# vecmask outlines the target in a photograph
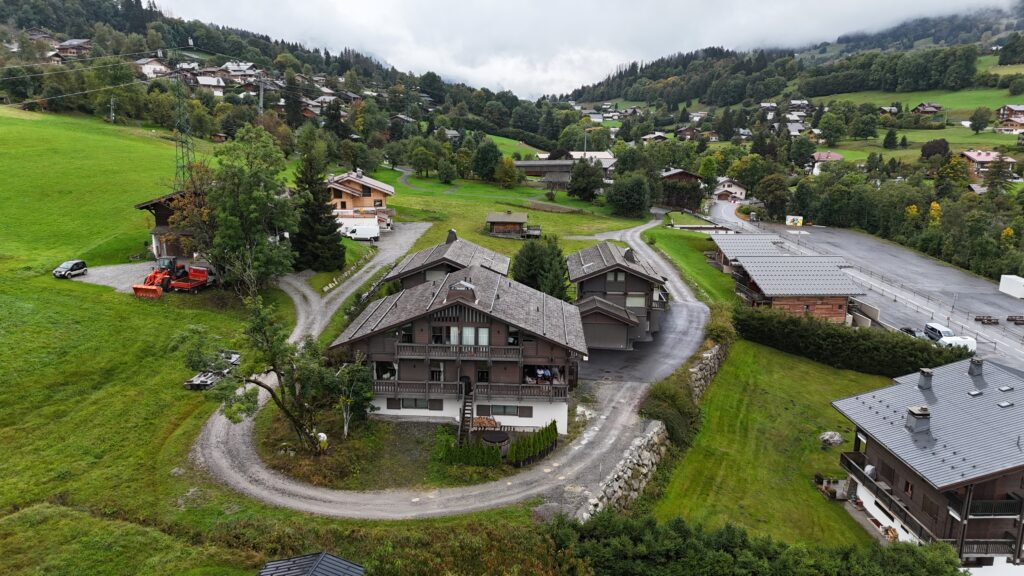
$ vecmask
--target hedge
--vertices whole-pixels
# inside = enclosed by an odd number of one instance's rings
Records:
[[[501,455],[499,447],[486,445],[480,442],[472,442],[460,445],[456,441],[455,437],[444,427],[439,427],[436,433],[436,439],[441,461],[446,464],[458,464],[482,467],[497,467],[501,465]]]
[[[457,129],[466,130],[482,131],[491,134],[523,142],[533,147],[547,151],[553,150],[557,147],[556,143],[540,135],[515,128],[500,128],[486,119],[475,116],[453,117],[453,124]]]
[[[551,452],[557,444],[558,433],[556,425],[554,421],[534,432],[519,437],[510,444],[506,458],[513,466],[520,467],[538,461]]]
[[[965,347],[941,348],[929,342],[900,333],[874,329],[854,328],[828,322],[814,317],[796,315],[778,310],[738,306],[733,312],[733,322],[738,333],[743,338],[837,368],[892,377],[912,373],[923,367],[935,367],[963,359],[973,355]]]
[[[639,411],[642,416],[649,419],[663,421],[670,441],[676,446],[684,449],[690,446],[699,431],[701,423],[701,412],[694,401],[690,387],[688,369],[684,366],[667,378],[652,385],[641,405]]]

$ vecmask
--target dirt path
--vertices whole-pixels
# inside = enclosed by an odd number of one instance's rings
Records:
[[[665,325],[676,326],[674,334],[662,334],[655,344],[630,353],[630,365],[643,367],[635,371],[641,381],[633,381],[625,374],[592,361],[581,372],[589,381],[584,384],[596,394],[600,407],[581,437],[556,451],[547,461],[511,477],[494,482],[467,487],[428,490],[346,491],[315,487],[266,468],[253,446],[253,419],[233,424],[218,412],[208,420],[193,450],[193,457],[217,479],[240,492],[266,503],[309,513],[335,517],[373,519],[404,519],[451,515],[505,506],[538,496],[568,511],[576,510],[612,468],[643,427],[636,410],[654,376],[671,373],[693,353],[702,340],[706,309],[696,302],[671,266],[639,239],[641,231],[659,223],[655,220],[636,228],[615,233],[667,274],[674,301]],[[411,248],[415,237],[392,243],[395,249],[379,252],[365,269],[322,300],[300,280],[292,278],[282,282],[281,286],[296,302],[298,318],[293,340],[323,329],[330,318],[329,309],[334,309],[376,270]],[[685,339],[668,337],[685,333]],[[619,363],[609,354],[607,362]],[[408,243],[404,250],[396,255],[399,247]],[[268,401],[264,393],[259,401]]]

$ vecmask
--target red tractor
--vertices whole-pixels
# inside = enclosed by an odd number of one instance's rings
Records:
[[[175,257],[162,257],[157,260],[157,264],[147,276],[142,284],[132,286],[133,291],[137,297],[155,299],[160,298],[164,292],[170,288],[172,282],[188,276],[188,272],[183,264],[179,264]]]

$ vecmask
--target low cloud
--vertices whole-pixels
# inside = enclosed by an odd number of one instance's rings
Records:
[[[248,0],[243,4],[197,0],[163,0],[160,5],[176,16],[246,29],[335,51],[348,47],[374,56],[402,70],[420,74],[431,69],[446,78],[497,90],[509,88],[522,97],[533,98],[546,93],[565,93],[583,84],[597,82],[623,62],[653,60],[664,55],[713,45],[739,49],[774,46],[791,47],[832,40],[842,33],[880,30],[910,18],[964,12],[964,3],[953,0],[933,0],[929,3],[862,0],[855,2],[818,4],[801,1],[699,0],[669,4],[647,0],[629,3],[594,0],[582,3],[528,0],[511,3],[491,0],[455,1],[380,0],[364,3],[337,2],[329,0]],[[991,0],[981,5],[1008,8],[1012,0]]]

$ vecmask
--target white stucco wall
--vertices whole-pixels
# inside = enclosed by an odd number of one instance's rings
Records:
[[[857,490],[857,497],[862,501],[866,511],[869,515],[879,521],[883,527],[888,526],[892,526],[897,529],[898,537],[901,542],[919,543],[921,541],[904,526],[896,515],[883,504],[879,503],[876,507],[876,499],[872,493],[866,488],[862,484],[858,483]],[[895,522],[892,521],[878,510],[879,507],[885,509],[896,518]]]
[[[371,403],[379,409],[374,414],[393,416],[401,416],[413,418],[451,418],[456,425],[460,419],[461,403],[457,398],[447,398],[443,399],[443,409],[439,411],[435,410],[419,409],[387,409],[386,404],[386,397],[382,396],[375,396]]]
[[[564,402],[558,402],[538,401],[534,402],[495,398],[486,400],[477,400],[481,404],[491,404],[527,406],[533,406],[533,417],[525,418],[514,416],[493,416],[501,425],[523,427],[542,427],[554,420],[559,434],[566,434],[568,430],[568,404]]]

